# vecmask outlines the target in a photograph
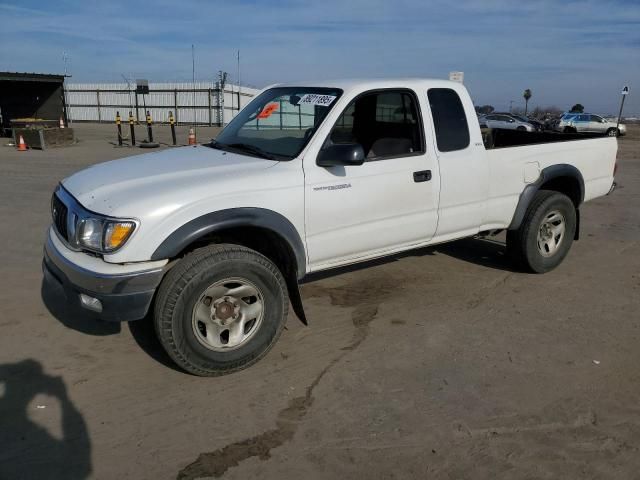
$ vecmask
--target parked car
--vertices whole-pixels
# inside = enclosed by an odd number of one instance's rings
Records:
[[[534,126],[534,128],[538,131],[543,131],[544,129],[544,124],[534,119],[529,118],[522,115],[510,114],[515,119],[525,123],[528,123]]]
[[[532,132],[536,131],[536,128],[531,123],[522,121],[506,114],[497,114],[493,113],[485,116],[484,119],[489,128],[511,129],[514,130]]]
[[[68,301],[106,321],[138,320],[151,311],[159,340],[172,359],[185,370],[197,375],[219,375],[240,370],[260,360],[273,346],[285,326],[290,301],[298,318],[307,323],[298,286],[308,275],[433,244],[506,230],[507,252],[519,268],[538,273],[548,272],[562,263],[579,231],[578,213],[583,203],[606,194],[613,189],[617,147],[617,138],[591,138],[557,142],[557,135],[527,137],[499,129],[490,147],[485,147],[471,98],[464,86],[454,81],[426,80],[337,81],[322,83],[276,85],[261,92],[209,144],[164,150],[95,165],[62,180],[52,195],[52,224],[46,236],[43,266],[47,288],[62,288]]]
[[[621,124],[616,128],[616,122],[604,118],[598,115],[586,113],[573,113],[569,112],[562,115],[554,129],[558,131],[565,132],[601,133],[610,136],[622,136],[626,134],[626,126]]]

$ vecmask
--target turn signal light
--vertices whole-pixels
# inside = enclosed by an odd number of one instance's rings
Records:
[[[107,226],[105,234],[105,246],[107,250],[115,250],[125,242],[133,231],[135,226],[133,222],[119,222],[117,223],[111,223]]]

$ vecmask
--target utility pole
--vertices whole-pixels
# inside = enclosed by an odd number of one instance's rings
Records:
[[[237,53],[237,75],[238,89],[237,96],[238,96],[237,100],[238,112],[240,111],[241,107],[241,96],[240,91],[241,87],[239,86],[241,85],[240,78],[240,50],[238,50]]]
[[[514,100],[510,100],[509,113],[512,113],[512,106],[514,102]]]
[[[224,126],[224,97],[225,93],[224,91],[226,83],[227,77],[227,73],[219,70],[218,75],[218,79],[219,95],[218,100],[219,122],[220,126]]]
[[[192,53],[192,72],[193,106],[193,110],[194,116],[193,123],[194,133],[196,133],[196,137],[197,137],[196,128],[196,107],[195,74],[195,61],[194,44],[191,45]]]

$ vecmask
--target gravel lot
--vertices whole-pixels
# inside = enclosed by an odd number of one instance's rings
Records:
[[[244,372],[220,378],[199,378],[177,371],[157,343],[149,320],[122,325],[88,321],[41,286],[41,257],[52,189],[60,179],[87,165],[144,151],[114,146],[115,126],[77,125],[77,146],[21,153],[0,145],[0,305],[0,479],[79,479],[187,479],[207,477],[279,479],[288,478],[477,478],[638,478],[640,458],[640,127],[620,139],[618,191],[583,206],[582,236],[559,269],[542,276],[513,272],[503,255],[504,245],[499,241],[466,240],[414,252],[306,284],[302,290],[311,326],[305,328],[292,315],[278,344],[264,360]],[[156,127],[154,137],[167,143],[168,127]],[[200,128],[199,141],[215,135],[215,128]]]

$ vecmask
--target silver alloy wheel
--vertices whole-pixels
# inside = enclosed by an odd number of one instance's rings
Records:
[[[259,329],[264,316],[264,297],[259,288],[245,278],[228,278],[217,282],[208,287],[200,296],[193,308],[192,319],[192,326],[195,337],[204,347],[216,351],[227,351],[235,349],[246,343]]]
[[[615,129],[610,129],[608,133],[608,136],[616,137],[618,134],[617,130]]]
[[[563,240],[566,228],[566,222],[564,216],[557,210],[553,210],[545,216],[540,225],[537,237],[537,244],[540,254],[545,257],[551,257],[556,253]]]

